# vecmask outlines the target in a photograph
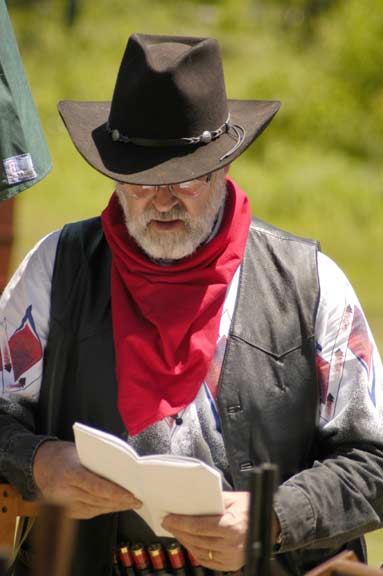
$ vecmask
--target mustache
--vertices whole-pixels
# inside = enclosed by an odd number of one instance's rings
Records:
[[[164,221],[181,220],[185,222],[189,222],[191,218],[185,209],[180,206],[175,206],[167,212],[160,212],[152,207],[141,216],[143,224],[148,224],[151,220]]]

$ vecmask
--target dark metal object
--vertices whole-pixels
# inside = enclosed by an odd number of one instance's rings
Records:
[[[261,534],[260,533],[261,553],[259,562],[258,573],[261,576],[270,576],[271,571],[270,566],[271,566],[270,562],[272,554],[272,523],[273,501],[273,496],[278,483],[278,469],[276,465],[270,464],[264,464],[262,467],[262,494],[260,518]]]
[[[245,576],[287,576],[285,571],[272,557],[272,525],[273,495],[278,483],[278,466],[271,464],[264,464],[254,469],[251,473],[250,488],[250,499],[249,522],[246,549],[246,557]]]
[[[250,481],[250,497],[249,520],[246,550],[245,576],[251,576],[255,575],[258,569],[262,552],[261,548],[260,533],[260,516],[262,496],[262,471],[259,466],[252,471]]]

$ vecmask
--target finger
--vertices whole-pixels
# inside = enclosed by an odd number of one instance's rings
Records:
[[[186,532],[183,532],[178,530],[173,533],[176,539],[182,543],[186,548],[195,547],[201,550],[214,550],[221,553],[226,550],[228,543],[221,538],[212,537],[206,536],[200,536]]]
[[[98,509],[100,514],[104,514],[114,512],[121,512],[134,509],[135,510],[139,508],[137,505],[128,503],[126,501],[106,500],[105,499],[101,500],[94,498],[84,497],[83,495],[77,494],[78,500],[84,507],[90,506]]]
[[[76,487],[77,492],[85,501],[97,503],[97,505],[104,506],[112,506],[122,508],[138,508],[142,506],[142,502],[134,497],[130,492],[120,492],[114,493],[112,490],[108,493],[101,494],[81,489],[83,488]]]
[[[220,558],[218,554],[211,549],[203,548],[198,546],[194,547],[189,546],[187,549],[191,552],[196,562],[206,568],[214,570],[226,571],[227,562]],[[209,550],[212,555],[212,559],[210,559],[209,554]]]
[[[185,533],[195,534],[203,536],[211,536],[215,537],[223,535],[223,530],[219,527],[220,516],[199,516],[181,515],[169,514],[163,519],[162,526],[170,532],[177,531],[181,531]]]
[[[81,501],[72,502],[67,508],[69,517],[77,520],[94,518],[102,513],[98,507],[91,504],[85,503]]]
[[[221,539],[213,538],[198,539],[198,538],[188,535],[186,536],[181,533],[177,533],[177,540],[195,556],[193,549],[198,556],[197,560],[203,560],[205,566],[212,567],[212,564],[216,565],[219,564],[226,567],[225,570],[229,570],[228,566],[241,566],[244,561],[244,555],[243,550],[236,547],[231,546],[230,543]]]
[[[116,493],[112,490],[101,495],[88,490],[90,486],[78,485],[77,482],[71,483],[65,483],[57,488],[51,498],[64,503],[70,507],[75,502],[86,508],[89,507],[100,509],[100,513],[105,513],[123,510],[136,509],[140,507],[141,503],[132,496],[131,493],[123,490]]]
[[[225,509],[233,504],[237,502],[239,493],[234,491],[225,491],[221,494],[223,495],[223,499],[224,507]],[[248,500],[249,499],[248,494],[249,493],[242,493],[246,495],[246,499]]]
[[[114,501],[108,502],[98,502],[95,500],[84,500],[81,496],[77,495],[75,499],[73,496],[69,499],[64,501],[69,511],[70,516],[76,518],[91,518],[98,515],[116,512],[120,512],[131,509],[131,507],[127,507],[123,504]]]
[[[134,498],[130,493],[124,494],[122,498],[114,498],[96,495],[90,492],[83,490],[78,487],[70,487],[66,494],[62,496],[69,500],[73,499],[81,503],[85,506],[97,507],[100,511],[100,513],[104,513],[134,509],[141,507],[141,503]]]
[[[174,530],[173,533],[175,537],[181,543],[188,549],[197,553],[198,559],[204,566],[214,569],[220,569],[224,571],[237,570],[244,564],[244,547],[242,541],[235,534],[227,533],[225,538],[220,536],[199,536],[196,534]]]
[[[82,467],[75,476],[70,479],[69,484],[86,494],[88,494],[90,498],[95,498],[100,502],[116,501],[124,504],[129,507],[133,506],[137,507],[142,504],[140,500],[135,497],[132,493],[118,485],[91,472]]]

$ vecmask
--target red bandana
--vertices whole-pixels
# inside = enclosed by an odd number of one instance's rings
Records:
[[[243,256],[251,218],[249,204],[245,195],[231,180],[227,179],[227,197],[222,223],[216,236],[190,256],[173,265],[159,265],[149,260],[130,236],[125,226],[117,196],[113,194],[107,207],[102,214],[102,226],[112,253],[111,292],[113,329],[116,357],[116,370],[118,385],[118,405],[121,416],[129,433],[135,435],[151,424],[183,409],[195,398],[206,375],[216,346],[221,314],[228,286]]]

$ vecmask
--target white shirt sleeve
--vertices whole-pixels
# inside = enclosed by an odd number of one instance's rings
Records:
[[[316,328],[317,368],[321,394],[321,426],[328,426],[331,421],[336,421],[338,427],[344,419],[345,413],[351,411],[368,413],[372,416],[371,423],[376,422],[379,414],[383,416],[383,372],[382,363],[374,340],[358,299],[352,287],[344,274],[332,260],[320,252],[318,258],[318,267],[320,286],[320,301],[317,315]]]
[[[19,394],[34,400],[38,398],[41,384],[43,356],[48,336],[49,328],[51,284],[57,245],[61,231],[55,231],[45,237],[30,251],[14,274],[2,295],[0,302],[0,395]]]

